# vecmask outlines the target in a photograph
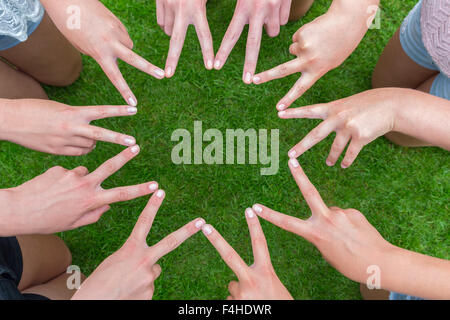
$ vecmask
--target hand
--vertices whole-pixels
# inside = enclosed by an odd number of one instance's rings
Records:
[[[298,108],[294,108],[278,112],[281,119],[299,118],[322,119],[324,120],[295,146],[289,152],[289,158],[298,157],[324,139],[332,132],[336,132],[336,136],[326,163],[331,167],[335,164],[349,142],[350,142],[343,160],[341,164],[342,168],[348,168],[354,161],[364,146],[381,136],[389,132],[394,130],[396,107],[393,92],[388,89],[374,89],[337,101],[325,104],[321,104]]]
[[[262,31],[264,25],[267,33],[270,37],[274,37],[279,34],[281,25],[287,24],[289,18],[291,5],[291,0],[238,0],[236,6],[235,12],[215,59],[215,63],[214,67],[218,70],[222,68],[236,43],[240,37],[245,26],[249,23],[249,29],[243,77],[243,81],[248,84],[251,83],[256,69],[259,53],[261,43]]]
[[[303,220],[280,213],[259,204],[253,205],[253,210],[262,218],[288,231],[303,237],[317,247],[327,261],[342,274],[355,281],[365,283],[368,277],[367,270],[369,266],[376,265],[382,269],[389,264],[389,253],[394,249],[367,220],[362,213],[354,209],[327,208],[320,195],[303,171],[296,159],[290,159],[289,164],[290,170],[313,215],[307,220]]]
[[[276,274],[271,262],[270,255],[265,237],[258,218],[252,209],[248,208],[246,211],[246,217],[250,232],[252,243],[254,259],[254,263],[249,267],[219,233],[210,225],[205,225],[202,231],[219,253],[227,265],[231,268],[238,278],[238,282],[234,281],[230,282],[228,287],[230,295],[226,300],[292,300],[293,298],[281,282]]]
[[[356,48],[366,32],[372,21],[368,9],[369,3],[377,3],[378,1],[371,0],[359,1],[334,1],[329,11],[325,14],[300,28],[293,36],[293,43],[288,51],[298,57],[273,69],[261,73],[254,76],[253,83],[258,84],[285,77],[295,73],[301,73],[301,77],[287,94],[277,104],[277,110],[285,110],[315,84],[320,78],[331,70],[341,65]]]
[[[159,190],[151,198],[138,220],[133,230],[131,235],[122,247],[116,252],[105,260],[83,283],[72,299],[75,300],[137,300],[152,299],[154,291],[154,281],[158,278],[161,273],[161,268],[157,263],[159,259],[174,250],[186,240],[199,231],[204,224],[204,220],[200,218],[189,223],[171,234],[156,244],[150,247],[147,245],[146,238],[150,230],[157,212],[165,196],[164,191]]]
[[[158,24],[171,39],[169,51],[165,69],[166,77],[170,78],[174,75],[183,46],[188,26],[192,24],[195,26],[202,50],[205,67],[209,70],[213,69],[214,54],[212,38],[206,15],[206,4],[207,0],[156,0],[157,16],[157,20]]]
[[[69,0],[41,0],[51,18],[62,34],[82,53],[90,56],[97,61],[107,76],[129,105],[133,106],[137,106],[137,100],[122,75],[117,64],[118,58],[140,70],[158,79],[164,78],[164,71],[150,63],[132,51],[133,43],[125,27],[119,19],[111,12],[98,0],[77,0],[75,6],[73,1]],[[72,19],[79,19],[79,24]],[[74,6],[78,11],[74,10]]]
[[[110,142],[126,146],[133,146],[136,142],[134,137],[115,132],[95,126],[89,125],[91,121],[110,117],[135,115],[137,111],[136,107],[122,106],[103,106],[73,107],[63,104],[47,100],[24,100],[5,101],[1,110],[0,120],[2,123],[0,131],[0,139],[13,142],[34,150],[54,154],[72,156],[78,156],[86,154],[92,151],[98,141]]]
[[[156,182],[149,182],[143,184],[106,190],[101,187],[102,182],[121,168],[139,153],[139,147],[136,145],[127,149],[104,163],[96,170],[89,174],[85,167],[78,167],[72,170],[67,170],[61,167],[53,167],[43,174],[17,187],[7,190],[10,196],[4,204],[11,209],[2,208],[4,212],[10,212],[5,219],[9,222],[7,227],[12,228],[10,235],[31,234],[49,234],[73,229],[97,222],[104,213],[110,209],[109,204],[134,199],[154,192],[158,186]]]

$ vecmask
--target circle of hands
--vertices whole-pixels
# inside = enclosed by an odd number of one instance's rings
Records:
[[[381,93],[368,92],[327,104],[287,109],[325,74],[340,65],[350,54],[363,36],[341,28],[334,21],[333,12],[329,12],[300,28],[294,35],[290,51],[295,57],[292,61],[255,75],[263,30],[271,37],[278,36],[281,26],[288,22],[291,0],[238,0],[234,15],[223,39],[218,54],[214,55],[212,38],[206,15],[206,0],[156,0],[157,23],[171,39],[169,52],[164,70],[150,63],[133,51],[133,43],[124,25],[98,0],[81,0],[77,2],[81,10],[81,30],[66,29],[66,8],[72,0],[61,0],[47,10],[57,27],[78,50],[96,60],[112,83],[127,102],[127,106],[98,106],[74,107],[52,101],[35,101],[32,105],[26,101],[8,112],[21,114],[19,118],[30,125],[25,128],[10,121],[9,140],[36,150],[53,154],[79,156],[94,150],[97,140],[128,146],[125,150],[104,163],[91,174],[84,166],[69,170],[59,167],[53,168],[23,185],[10,189],[9,195],[14,206],[10,220],[12,225],[24,226],[23,233],[53,233],[95,223],[110,208],[110,204],[153,194],[125,244],[98,267],[75,294],[73,299],[151,299],[154,292],[154,282],[162,272],[157,261],[201,230],[239,279],[229,283],[229,299],[293,299],[276,274],[271,262],[268,246],[258,218],[264,219],[313,243],[328,261],[343,274],[355,281],[364,281],[368,253],[391,247],[359,211],[327,206],[307,177],[296,159],[333,132],[337,134],[326,163],[333,166],[349,142],[349,147],[342,163],[343,168],[350,166],[364,146],[392,129],[389,113],[380,111],[385,106],[384,99],[378,99],[379,103],[373,103],[372,95]],[[277,105],[280,118],[315,118],[324,120],[289,152],[291,172],[312,213],[311,217],[305,220],[277,212],[258,203],[244,211],[252,242],[254,260],[251,265],[244,261],[213,226],[198,217],[152,246],[148,245],[146,239],[165,194],[155,182],[104,190],[101,183],[140,153],[134,137],[90,125],[91,121],[112,117],[135,115],[137,100],[118,68],[117,58],[158,79],[173,77],[175,73],[189,24],[194,25],[201,45],[205,67],[219,70],[223,67],[246,25],[249,25],[243,77],[244,83],[257,85],[296,73],[302,74],[299,79]],[[341,40],[343,34],[354,39],[343,44]],[[382,112],[386,119],[373,121]]]

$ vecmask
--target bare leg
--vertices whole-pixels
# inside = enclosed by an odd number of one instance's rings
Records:
[[[46,13],[39,27],[31,34],[28,40],[10,49],[0,51],[0,56],[8,61],[22,71],[42,83],[55,86],[66,86],[71,84],[78,78],[82,68],[81,56],[78,52],[65,38],[57,29]]]
[[[372,84],[373,88],[393,87],[410,88],[429,93],[433,82],[438,74],[437,71],[428,69],[421,66],[414,62],[404,51],[400,43],[399,30],[398,30],[390,40],[380,58],[375,68],[372,79]],[[429,144],[409,136],[396,132],[390,132],[384,136],[392,142],[402,146],[417,147],[430,146]]]
[[[77,289],[68,289],[67,284],[67,280],[70,276],[70,274],[64,273],[54,279],[47,282],[47,283],[26,289],[21,293],[28,293],[37,294],[48,298],[52,300],[70,300],[75,293]],[[87,278],[83,275],[81,275],[81,283]]]
[[[306,14],[309,10],[314,2],[314,0],[292,0],[291,8],[291,12],[290,16],[289,21],[296,21],[298,20]]]

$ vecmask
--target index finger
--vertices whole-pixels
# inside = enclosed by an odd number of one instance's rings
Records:
[[[133,146],[137,143],[134,137],[119,133],[106,129],[99,127],[91,125],[86,125],[84,126],[80,126],[77,130],[77,135],[91,139],[97,141],[109,142],[126,146]]]
[[[304,172],[297,160],[298,159],[289,159],[289,166],[292,174],[302,194],[311,210],[313,215],[318,214],[328,215],[329,209],[321,197],[319,193],[315,187],[310,181]]]
[[[130,237],[138,241],[145,241],[149,232],[150,232],[154,219],[164,199],[165,194],[162,190],[158,190],[149,200],[146,206],[139,217],[137,222],[134,227]]]
[[[85,118],[88,122],[101,119],[120,116],[126,116],[135,115],[137,112],[137,108],[129,106],[122,106],[105,105],[101,106],[95,106],[79,107],[80,112]]]
[[[203,228],[203,233],[211,243],[216,249],[226,264],[227,264],[240,280],[247,278],[248,269],[247,265],[237,253],[220,234],[217,230],[216,230],[210,225],[205,225]]]
[[[283,78],[295,73],[301,72],[302,64],[299,58],[295,59],[280,65],[271,69],[258,74],[254,76],[253,81],[254,84],[260,84],[277,79]]]
[[[184,242],[199,231],[200,231],[205,222],[202,218],[197,218],[176,231],[170,234],[163,239],[159,242],[150,248],[150,253],[154,262],[158,261],[161,258],[177,248]]]
[[[232,20],[227,30],[223,39],[220,47],[215,59],[214,68],[219,71],[223,66],[228,58],[232,50],[239,39],[243,31],[244,27],[246,23],[243,17],[234,15]]]
[[[178,16],[175,20],[174,28],[172,34],[170,42],[170,46],[168,56],[166,62],[165,73],[168,78],[172,77],[175,72],[181,54],[185,39],[188,26],[189,25],[185,22],[185,18]]]
[[[253,209],[247,208],[245,212],[247,222],[249,229],[252,242],[252,246],[255,263],[267,264],[271,265],[270,258],[270,254],[268,248],[266,239],[261,226],[258,218]]]
[[[158,79],[164,79],[165,75],[164,71],[158,67],[152,64],[130,49],[121,45],[116,49],[117,53],[117,57],[125,62],[130,65]]]
[[[244,66],[243,81],[247,84],[252,83],[258,60],[261,42],[263,23],[263,19],[258,17],[251,21],[250,23],[247,41],[245,62]]]
[[[138,145],[134,145],[134,146],[127,148],[117,155],[110,159],[105,162],[100,166],[93,172],[88,175],[91,179],[95,179],[96,181],[100,183],[110,176],[116,172],[132,159],[139,153],[140,149]]]
[[[205,67],[209,70],[213,69],[214,54],[212,37],[209,26],[208,21],[206,17],[206,12],[200,12],[196,17],[195,27],[197,34],[201,47],[203,55]]]

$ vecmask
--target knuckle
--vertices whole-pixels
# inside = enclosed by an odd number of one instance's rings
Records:
[[[169,235],[164,241],[164,245],[167,249],[172,250],[173,250],[178,247],[178,241],[173,235]]]
[[[119,201],[125,201],[129,199],[130,198],[130,194],[127,189],[122,189],[118,191],[117,197]]]

